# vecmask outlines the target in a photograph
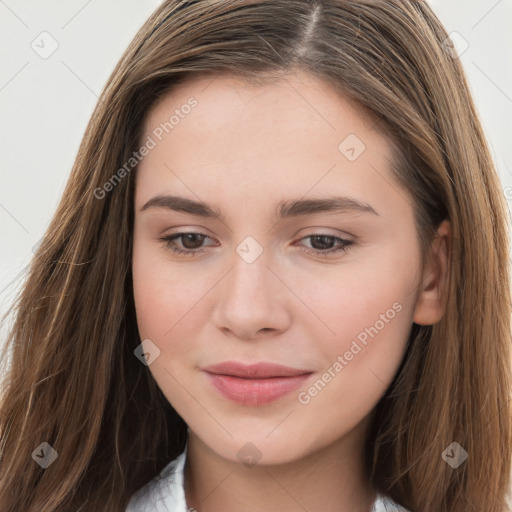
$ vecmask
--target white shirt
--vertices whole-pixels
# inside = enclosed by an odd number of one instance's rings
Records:
[[[197,512],[192,507],[187,508],[184,489],[184,469],[186,458],[186,445],[184,450],[177,458],[172,461],[152,480],[136,492],[130,501],[125,512]],[[399,506],[388,498],[378,495],[371,512],[408,512],[407,510]]]

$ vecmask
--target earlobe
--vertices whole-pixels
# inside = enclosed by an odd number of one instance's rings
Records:
[[[451,223],[447,220],[443,220],[439,226],[435,237],[431,245],[430,250],[423,273],[421,287],[418,297],[413,322],[419,325],[431,325],[437,323],[443,316],[445,312],[447,287],[449,267],[449,258],[451,250],[452,241],[451,232]]]

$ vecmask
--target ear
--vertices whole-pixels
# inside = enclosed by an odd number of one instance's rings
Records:
[[[421,287],[419,292],[413,319],[414,323],[421,325],[431,325],[438,322],[444,316],[446,301],[446,285],[448,277],[449,265],[449,257],[451,249],[452,236],[451,235],[451,223],[447,220],[443,220],[439,226],[435,237],[432,243],[428,254],[423,272]]]

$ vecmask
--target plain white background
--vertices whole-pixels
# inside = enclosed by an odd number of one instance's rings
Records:
[[[0,0],[0,170],[1,176],[0,203],[0,260],[0,315],[6,311],[23,279],[23,272],[32,257],[32,250],[45,231],[56,208],[68,177],[86,125],[105,82],[122,53],[142,23],[160,3],[156,0]],[[512,158],[511,144],[512,122],[512,30],[512,0],[430,0],[430,4],[453,36],[463,64],[501,177],[504,193],[512,204]],[[5,326],[0,335],[0,346],[5,339]],[[56,50],[48,56],[43,52],[50,52],[56,44]]]

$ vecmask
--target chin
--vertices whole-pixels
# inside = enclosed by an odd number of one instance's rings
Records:
[[[274,465],[290,463],[302,457],[306,456],[308,452],[307,445],[301,438],[288,435],[285,431],[281,432],[281,436],[277,435],[274,431],[269,437],[266,429],[255,429],[254,433],[245,431],[238,436],[236,431],[229,431],[233,434],[233,438],[227,435],[219,439],[210,437],[202,440],[209,448],[219,456],[231,462],[243,464],[248,467],[256,465]]]

